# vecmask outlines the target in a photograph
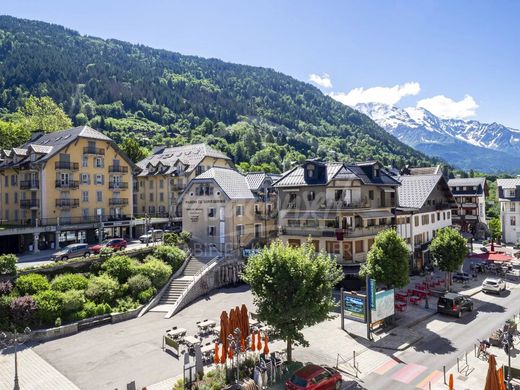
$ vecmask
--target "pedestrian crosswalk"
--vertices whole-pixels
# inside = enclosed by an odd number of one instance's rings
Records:
[[[394,381],[401,384],[400,387],[404,384],[407,389],[417,388],[423,390],[428,390],[442,378],[442,372],[437,370],[433,370],[425,366],[413,363],[406,363],[394,357],[390,357],[372,372],[372,375],[383,376]]]

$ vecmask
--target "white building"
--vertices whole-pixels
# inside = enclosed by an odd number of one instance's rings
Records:
[[[500,203],[500,207],[502,231],[502,240],[507,243],[515,243],[520,241],[520,178],[516,178],[514,179],[497,179],[497,197]]]

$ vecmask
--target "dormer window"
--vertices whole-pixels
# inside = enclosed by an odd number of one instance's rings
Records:
[[[380,169],[378,167],[374,167],[374,177],[380,177]]]
[[[315,176],[315,166],[313,165],[308,165],[307,168],[307,174],[309,178],[314,178]]]

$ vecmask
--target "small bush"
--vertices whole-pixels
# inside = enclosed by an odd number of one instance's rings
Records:
[[[20,295],[34,295],[38,293],[49,289],[50,285],[46,277],[42,275],[33,273],[31,274],[23,275],[19,277],[16,281],[16,287]]]
[[[112,309],[110,305],[105,303],[100,304],[96,304],[96,303],[91,301],[87,301],[84,306],[83,310],[79,311],[76,315],[76,317],[81,319],[111,313]]]
[[[129,297],[125,297],[127,298],[122,298],[117,300],[117,304],[115,308],[114,307],[113,312],[118,313],[122,313],[131,310],[135,309],[139,307],[139,303],[135,301],[131,298]]]
[[[150,280],[147,276],[141,274],[137,274],[128,279],[128,289],[130,293],[134,298],[138,297],[138,294],[145,290],[146,290],[152,286],[152,284]]]
[[[62,326],[62,321],[60,317],[56,318],[54,325],[55,327],[59,327]]]
[[[119,288],[119,284],[117,280],[106,274],[103,274],[99,276],[94,276],[90,278],[88,286],[85,292],[85,296],[89,299],[97,303],[108,303],[112,302],[115,298],[118,292]]]
[[[51,284],[51,289],[58,291],[64,292],[70,290],[85,290],[88,285],[88,279],[84,276],[80,274],[64,274],[56,276],[52,281]]]
[[[63,293],[51,290],[48,290],[40,292],[34,296],[36,303],[37,308],[35,317],[39,320],[40,324],[49,325],[54,325],[56,318],[61,317],[63,310]]]
[[[145,259],[145,263],[140,265],[138,268],[138,272],[148,277],[152,283],[155,288],[159,288],[163,286],[168,280],[172,273],[172,268],[168,265],[162,261],[152,256],[149,256]]]
[[[19,326],[26,326],[30,324],[37,309],[37,305],[33,297],[29,296],[24,296],[13,299],[10,303],[9,308],[10,315],[13,323]]]
[[[187,244],[191,238],[191,233],[186,231],[181,231],[179,235],[180,244],[181,243]]]
[[[133,259],[128,256],[122,255],[116,255],[107,259],[101,266],[101,267],[107,274],[116,279],[121,283],[126,282],[135,272],[137,266],[137,262]]]
[[[153,287],[152,287],[140,292],[137,296],[139,302],[144,303],[149,301],[153,298],[156,293],[157,290]]]
[[[168,246],[175,246],[179,244],[179,239],[177,234],[175,233],[165,233],[163,239],[164,244]]]
[[[63,310],[66,312],[72,312],[81,310],[86,301],[85,295],[84,291],[80,290],[68,290],[63,293]]]
[[[0,296],[3,295],[9,295],[12,291],[13,290],[13,286],[11,282],[10,281],[6,281],[4,282],[0,282]]]
[[[16,274],[16,264],[18,260],[18,258],[13,254],[3,254],[5,255],[0,255],[0,274],[12,275]]]
[[[99,253],[99,257],[103,260],[105,260],[111,257],[114,252],[113,248],[109,247],[102,247]]]
[[[161,245],[156,248],[153,253],[153,256],[161,260],[172,267],[173,272],[179,269],[183,262],[186,257],[186,253],[182,250],[175,246]]]
[[[10,307],[11,303],[13,300],[13,298],[9,296],[0,296],[0,330],[6,330],[11,327],[10,326],[10,317],[11,311]]]

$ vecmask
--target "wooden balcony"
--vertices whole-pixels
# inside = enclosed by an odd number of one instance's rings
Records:
[[[101,148],[87,146],[83,148],[83,154],[86,155],[105,155],[105,149]]]
[[[79,163],[74,162],[62,161],[59,161],[55,162],[55,169],[58,170],[68,170],[75,171],[79,170]]]
[[[128,167],[126,166],[113,165],[109,166],[109,173],[128,173]]]

